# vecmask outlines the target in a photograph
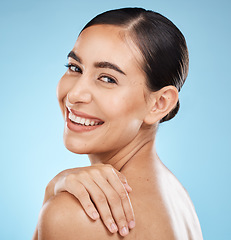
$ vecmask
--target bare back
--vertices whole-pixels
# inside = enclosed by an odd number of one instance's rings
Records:
[[[160,239],[195,240],[203,239],[199,222],[195,210],[188,193],[172,173],[159,161],[158,167],[144,166],[137,168],[133,168],[133,171],[128,168],[121,172],[126,175],[129,183],[132,186],[133,190],[130,196],[134,208],[136,219],[136,226],[126,238],[127,239],[143,239],[148,240]]]

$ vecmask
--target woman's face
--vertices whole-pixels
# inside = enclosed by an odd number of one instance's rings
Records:
[[[141,56],[132,41],[125,37],[123,28],[109,25],[96,25],[86,29],[81,33],[68,57],[68,69],[61,79],[57,88],[57,97],[65,120],[64,139],[65,146],[72,152],[89,154],[96,153],[104,153],[118,151],[136,139],[142,129],[143,120],[147,111],[147,104],[146,99],[148,92],[145,82],[145,76],[140,67]]]

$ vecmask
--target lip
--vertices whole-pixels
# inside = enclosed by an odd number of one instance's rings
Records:
[[[104,122],[100,119],[90,115],[82,112],[76,111],[67,107],[66,122],[66,127],[72,131],[79,133],[84,132],[88,132],[96,129],[102,126]],[[93,120],[96,122],[102,122],[102,124],[91,126],[92,125],[87,126],[74,123],[69,119],[69,113],[71,112],[76,115],[76,116]]]

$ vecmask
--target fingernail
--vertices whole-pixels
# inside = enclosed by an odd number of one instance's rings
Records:
[[[95,220],[99,218],[99,215],[95,210],[92,214],[93,219]]]
[[[132,189],[126,182],[125,186],[126,184],[126,188],[130,191],[132,191]]]
[[[135,221],[131,220],[133,221],[128,222],[130,223],[128,224],[130,229],[134,228],[135,226]]]
[[[110,227],[111,231],[112,233],[113,231],[113,233],[118,231],[118,229],[115,223],[111,223]]]
[[[127,227],[123,227],[121,230],[121,235],[124,236],[128,234],[129,232],[128,233],[128,228]]]

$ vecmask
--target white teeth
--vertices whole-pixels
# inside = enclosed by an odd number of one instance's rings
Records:
[[[90,125],[90,120],[88,118],[85,122],[85,125],[88,126]]]
[[[98,125],[99,123],[94,121],[94,120],[83,118],[77,116],[70,112],[69,113],[69,119],[74,122],[79,124],[87,126],[92,125],[90,126]]]
[[[85,123],[86,119],[85,118],[81,118],[80,124],[84,125],[83,124]]]
[[[80,117],[77,117],[74,115],[76,118],[76,122],[79,123],[80,123],[81,119]]]

